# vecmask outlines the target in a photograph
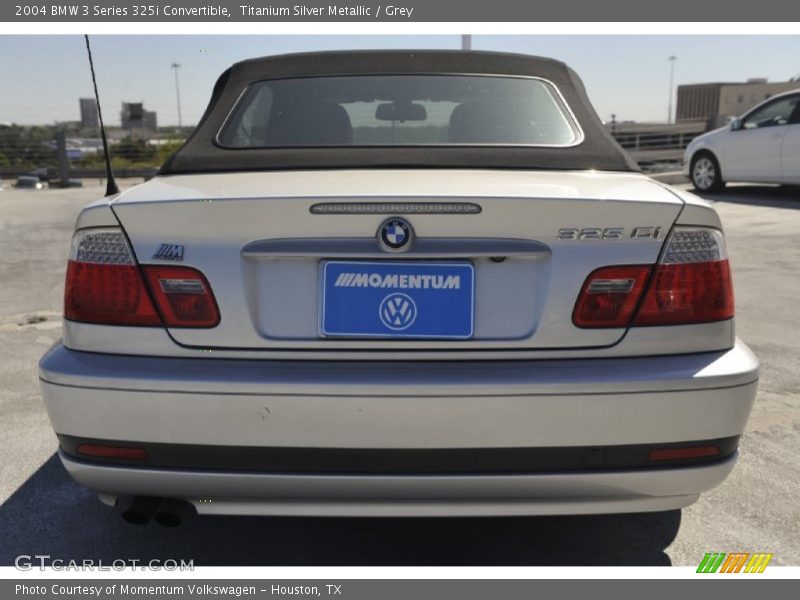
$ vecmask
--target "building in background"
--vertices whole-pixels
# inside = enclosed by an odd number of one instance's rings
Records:
[[[775,82],[769,83],[766,78],[755,78],[743,83],[720,82],[682,85],[678,86],[677,110],[676,117],[677,122],[705,122],[710,129],[724,125],[728,118],[739,116],[769,97],[787,91],[800,88],[800,81]]]
[[[93,98],[79,98],[80,112],[80,129],[88,133],[96,133],[99,129],[99,122],[97,104],[96,100]]]
[[[120,118],[122,129],[127,130],[132,137],[142,139],[148,139],[154,136],[157,131],[157,113],[154,111],[146,111],[142,102],[136,103],[123,102]]]

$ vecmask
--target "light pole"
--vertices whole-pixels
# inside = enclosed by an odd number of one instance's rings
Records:
[[[177,103],[178,115],[179,129],[182,129],[181,102],[180,99],[179,82],[178,71],[182,66],[178,63],[172,63],[171,67],[174,71],[175,82]]]
[[[673,105],[673,97],[674,75],[675,62],[678,58],[675,56],[671,56],[667,59],[670,63],[670,77],[669,90],[668,113],[668,117],[667,122],[668,124],[672,123]]]

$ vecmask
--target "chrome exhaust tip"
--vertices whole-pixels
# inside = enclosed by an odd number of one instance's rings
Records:
[[[156,510],[154,517],[156,522],[160,525],[167,527],[177,527],[196,514],[196,510],[193,504],[187,501],[167,498],[162,501]]]
[[[126,508],[122,511],[122,517],[126,522],[136,525],[146,525],[151,521],[156,510],[161,502],[161,498],[153,497],[147,497],[137,496],[132,499]]]

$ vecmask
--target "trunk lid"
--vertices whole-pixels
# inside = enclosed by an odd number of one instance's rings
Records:
[[[329,170],[169,176],[156,178],[121,195],[111,204],[141,264],[165,264],[164,258],[154,258],[163,244],[183,246],[182,264],[199,269],[209,280],[221,312],[220,324],[212,329],[170,329],[170,335],[180,344],[203,348],[272,349],[554,349],[610,346],[620,340],[626,329],[580,329],[572,323],[572,311],[587,274],[604,265],[655,264],[665,237],[684,203],[662,186],[641,175],[613,173],[474,170]],[[321,277],[330,260],[376,263],[378,269],[390,263],[471,264],[474,284],[472,335],[467,339],[401,339],[321,337],[323,305]],[[387,217],[403,217],[417,234],[412,249],[404,253],[385,252],[376,241],[376,233]],[[645,232],[659,230],[657,236],[634,236],[634,231]],[[345,212],[358,202],[362,215]],[[333,205],[319,214],[317,204]]]

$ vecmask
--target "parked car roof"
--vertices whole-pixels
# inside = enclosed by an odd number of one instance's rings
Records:
[[[638,171],[638,167],[608,133],[592,107],[581,80],[574,71],[562,62],[547,58],[508,53],[464,51],[356,51],[291,54],[259,58],[236,63],[222,74],[216,84],[206,112],[190,138],[166,163],[160,171],[162,175],[196,173],[264,170],[350,168],[506,168],[529,169],[591,169],[613,171]],[[216,141],[221,128],[248,87],[257,82],[269,80],[332,76],[387,75],[426,75],[430,74],[530,77],[543,79],[555,86],[584,134],[579,142],[568,147],[555,147],[512,145],[493,145],[361,146],[354,144],[330,146],[243,148],[225,148]]]

